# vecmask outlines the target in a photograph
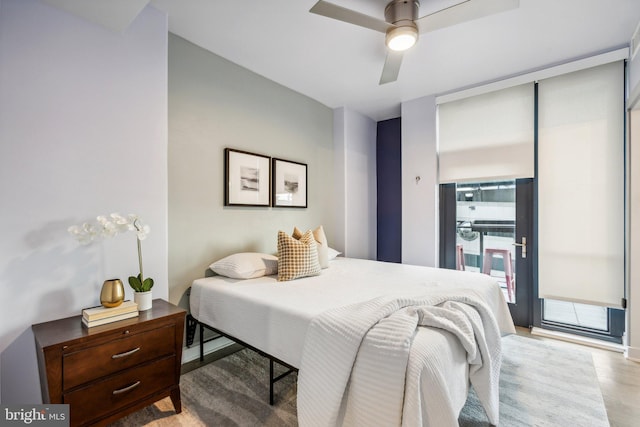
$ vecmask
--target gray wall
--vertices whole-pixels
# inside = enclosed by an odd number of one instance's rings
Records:
[[[0,312],[0,378],[3,403],[37,403],[41,400],[32,324],[80,314],[82,308],[99,304],[100,287],[105,279],[137,275],[138,265],[135,234],[131,233],[89,246],[80,246],[66,231],[67,227],[116,211],[139,214],[151,227],[151,234],[143,243],[145,273],[156,279],[154,297],[168,298],[167,276],[167,16],[152,7],[146,7],[125,32],[117,34],[41,2],[33,0],[3,0],[0,4],[0,222],[0,293],[3,306]],[[133,296],[130,287],[126,286],[127,298]]]
[[[323,225],[330,245],[334,234],[333,122],[331,109],[311,99],[275,83],[198,47],[177,36],[169,34],[169,139],[168,162],[169,188],[169,300],[187,306],[184,294],[194,279],[202,277],[210,262],[232,253],[242,251],[277,252],[276,237],[278,229],[291,233],[294,226],[305,229]],[[308,164],[308,208],[223,207],[224,162],[223,151],[225,147],[233,148]]]

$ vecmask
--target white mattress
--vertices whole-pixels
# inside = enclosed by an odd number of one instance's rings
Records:
[[[497,282],[486,275],[468,272],[346,258],[337,258],[318,276],[279,283],[275,275],[246,280],[232,279],[220,276],[198,279],[193,282],[190,300],[191,313],[196,319],[273,356],[295,367],[299,367],[306,333],[309,323],[313,317],[329,309],[369,300],[382,295],[414,296],[423,294],[431,289],[471,289],[491,307],[503,334],[515,332],[506,302]]]

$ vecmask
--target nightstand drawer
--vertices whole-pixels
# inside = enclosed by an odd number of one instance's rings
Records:
[[[79,425],[100,418],[109,413],[102,413],[106,408],[109,412],[114,412],[133,402],[151,395],[168,387],[175,383],[175,369],[176,357],[172,356],[140,367],[130,369],[103,381],[99,381],[64,395],[63,399],[65,404],[70,404],[71,425]]]
[[[71,427],[105,426],[126,415],[141,409],[165,397],[170,397],[177,414],[181,412],[181,399],[179,385],[185,311],[161,299],[154,299],[152,309],[141,312],[137,317],[92,328],[83,327],[81,314],[32,326],[36,345],[42,390],[42,403],[70,404]]]
[[[122,338],[102,345],[87,348],[65,354],[63,360],[63,390],[67,391],[77,386],[111,374],[175,352],[174,344],[175,326],[171,325],[136,334],[126,335]]]

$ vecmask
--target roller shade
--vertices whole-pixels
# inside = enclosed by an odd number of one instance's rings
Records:
[[[538,202],[539,294],[541,298],[559,299],[620,308],[624,290],[624,67],[621,60],[613,63],[539,81]]]
[[[474,182],[534,177],[534,87],[533,82],[441,104],[438,108],[438,135],[439,183]]]

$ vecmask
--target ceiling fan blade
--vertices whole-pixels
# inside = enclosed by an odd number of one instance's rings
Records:
[[[350,9],[345,8],[322,0],[320,0],[309,10],[310,12],[327,17],[366,28],[385,33],[390,24],[386,22]]]
[[[514,9],[519,7],[520,0],[467,0],[466,2],[453,6],[423,17],[415,21],[421,33],[432,31],[495,14]]]
[[[403,57],[403,52],[400,52],[388,50],[379,84],[380,85],[396,81],[398,76]]]

